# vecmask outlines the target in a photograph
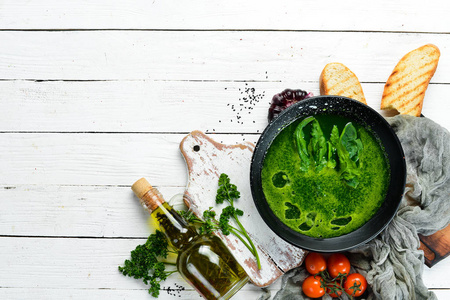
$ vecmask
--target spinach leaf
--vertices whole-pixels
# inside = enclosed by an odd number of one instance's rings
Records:
[[[327,144],[324,136],[318,121],[315,118],[312,123],[311,138],[308,149],[310,154],[313,158],[315,163],[315,167],[316,171],[322,170],[327,164],[327,160],[326,156],[327,150]]]
[[[356,129],[350,121],[349,123],[347,123],[343,130],[341,137],[341,143],[343,144],[347,151],[351,160],[355,162],[359,161],[359,156],[363,148],[363,146],[361,140],[357,138],[357,134]]]
[[[334,125],[332,129],[330,138],[330,142],[335,146],[338,144],[340,136],[339,135],[339,131],[336,125]]]
[[[361,140],[357,137],[357,133],[356,129],[351,122],[346,124],[340,135],[338,128],[335,124],[332,129],[329,141],[325,139],[323,132],[318,121],[313,117],[309,117],[301,121],[294,133],[295,141],[301,162],[300,170],[307,171],[312,163],[317,172],[321,171],[324,167],[333,168],[338,167],[340,176],[348,185],[354,188],[359,184],[358,177],[360,174],[360,165],[359,158],[363,148]],[[305,137],[304,128],[311,123],[311,138],[308,145]]]
[[[357,164],[361,152],[363,148],[361,140],[357,138],[357,133],[355,128],[350,121],[344,128],[342,133],[336,146],[340,164],[340,170],[341,178],[350,186],[355,188],[359,184],[358,177],[360,175],[360,171]]]
[[[310,165],[310,159],[307,147],[307,143],[305,139],[305,134],[304,136],[303,128],[311,122],[315,120],[315,118],[313,117],[308,117],[301,121],[299,125],[296,128],[294,134],[294,138],[297,148],[298,153],[301,161],[300,170],[305,171],[307,171]]]
[[[338,129],[336,125],[334,125],[331,132],[330,141],[327,141],[328,148],[327,165],[328,168],[335,168],[337,164],[336,159],[335,161],[334,155],[337,151],[336,146],[339,140],[339,133]]]

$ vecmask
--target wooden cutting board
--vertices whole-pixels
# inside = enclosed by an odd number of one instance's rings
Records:
[[[305,251],[286,242],[277,236],[266,224],[260,216],[253,202],[250,187],[250,165],[254,146],[251,142],[235,145],[225,145],[215,141],[199,131],[193,131],[183,139],[180,145],[180,149],[185,159],[188,170],[188,182],[185,194],[185,199],[189,199],[187,204],[197,217],[202,217],[203,212],[212,206],[219,215],[225,205],[216,205],[215,200],[218,184],[218,179],[221,173],[228,174],[232,183],[236,185],[241,194],[240,199],[236,200],[235,206],[244,211],[244,215],[239,219],[248,232],[258,250],[262,268],[258,270],[256,262],[253,256],[241,241],[232,235],[225,236],[220,233],[216,233],[227,245],[247,273],[250,279],[256,286],[263,287],[270,285],[285,272],[301,265],[305,255]]]
[[[424,250],[425,260],[425,264],[430,268],[440,261],[449,256],[450,252],[450,225],[445,228],[429,236],[419,235],[420,241],[420,245],[419,249]]]

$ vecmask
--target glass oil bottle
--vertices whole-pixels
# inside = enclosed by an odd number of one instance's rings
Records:
[[[229,299],[248,282],[248,278],[245,272],[232,255],[221,239],[213,235],[199,235],[194,226],[186,222],[164,199],[158,190],[152,187],[144,177],[133,184],[132,189],[136,195],[140,200],[142,206],[148,210],[154,220],[159,225],[159,229],[165,234],[172,247],[178,251],[177,264],[177,269],[184,279],[189,283],[206,299]]]

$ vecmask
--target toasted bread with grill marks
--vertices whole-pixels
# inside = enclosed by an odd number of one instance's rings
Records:
[[[330,63],[325,66],[320,76],[320,91],[321,95],[335,95],[348,97],[361,102],[367,105],[361,85],[358,79],[354,73],[348,68],[344,65],[340,63],[334,62],[335,63]]]
[[[395,67],[392,73],[386,82],[381,102],[381,109],[395,109],[402,114],[406,114],[414,116],[420,116],[421,114],[425,92],[431,79],[435,73],[440,55],[440,51],[435,45],[427,44],[408,53],[401,59]]]

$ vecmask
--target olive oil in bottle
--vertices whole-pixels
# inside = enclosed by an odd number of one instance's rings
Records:
[[[248,282],[248,278],[245,272],[232,255],[230,251],[218,237],[213,235],[199,235],[193,225],[187,223],[164,199],[158,190],[152,187],[144,177],[133,184],[132,189],[141,202],[142,206],[148,210],[158,225],[160,230],[165,234],[171,246],[178,251],[177,264],[177,269],[184,279],[189,283],[206,299],[229,299]]]

